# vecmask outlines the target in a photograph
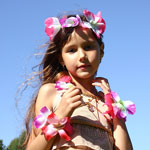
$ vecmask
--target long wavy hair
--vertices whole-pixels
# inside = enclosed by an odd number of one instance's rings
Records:
[[[67,70],[61,65],[59,61],[59,57],[61,54],[61,50],[62,48],[66,43],[68,41],[71,34],[74,30],[75,27],[70,27],[66,28],[62,28],[57,34],[54,38],[52,42],[51,40],[48,44],[48,47],[41,62],[37,67],[39,68],[39,72],[35,75],[38,76],[39,76],[40,83],[40,87],[41,86],[48,83],[54,83],[61,77],[68,74]],[[26,146],[29,140],[33,120],[35,117],[35,105],[37,98],[38,93],[37,91],[34,95],[34,98],[31,100],[30,105],[27,111],[25,120],[26,134],[25,141],[23,145],[24,146]],[[103,44],[102,40],[102,36],[101,34],[101,38],[97,38],[97,37],[93,31],[92,31],[95,38],[98,41],[99,45]],[[104,53],[103,49],[100,49],[100,58],[102,58],[104,54]],[[81,20],[83,21],[87,21],[85,17],[86,16],[80,15]],[[75,15],[68,15],[67,18],[71,17],[75,17]]]

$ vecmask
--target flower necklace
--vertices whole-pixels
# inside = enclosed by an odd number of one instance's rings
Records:
[[[82,99],[86,98],[87,101],[82,103],[81,106],[83,106],[87,105],[88,108],[91,113],[92,111],[92,113],[96,111],[94,110],[96,110],[102,114],[103,114],[103,115],[110,123],[110,118],[109,120],[105,113],[101,111],[97,106],[98,103],[99,105],[99,101],[103,101],[101,100],[100,100],[99,96],[91,95],[92,94],[87,94],[83,93],[85,94],[81,94]],[[71,82],[71,80],[72,80],[70,76],[63,76],[63,77],[59,79],[56,83],[55,88],[58,90],[56,91],[60,91],[64,93],[66,90],[74,86],[73,85]],[[93,104],[92,103],[95,99],[96,105],[96,106]],[[105,103],[101,106],[104,106],[105,105],[106,107]]]
[[[123,119],[126,120],[127,114],[132,114],[132,115],[136,112],[136,108],[134,103],[133,102],[128,100],[129,101],[122,101],[117,93],[112,91],[110,92],[104,96],[105,102],[103,105],[107,106],[107,110],[104,112],[103,112],[96,107],[98,106],[94,106],[91,102],[94,100],[96,101],[96,105],[97,103],[98,105],[100,98],[97,97],[99,96],[94,96],[90,95],[90,96],[86,94],[81,94],[82,98],[84,97],[88,97],[88,101],[83,103],[83,105],[87,105],[89,110],[89,111],[94,112],[95,110],[93,109],[95,109],[99,112],[103,114],[103,115],[108,121],[108,118],[106,116],[107,113],[113,119],[115,116],[119,118],[119,119]],[[67,89],[68,89],[72,87],[74,85],[71,83],[71,79],[72,80],[70,76],[63,76],[63,77],[59,79],[56,83],[56,84],[55,88],[59,91],[60,90],[64,90],[63,94]]]
[[[136,110],[135,104],[133,102],[129,101],[122,101],[117,93],[110,91],[112,92],[110,92],[104,96],[105,102],[102,106],[107,106],[107,111],[103,112],[98,108],[98,105],[100,101],[100,99],[98,96],[94,96],[85,94],[81,94],[83,100],[84,97],[83,105],[87,105],[89,110],[89,111],[94,112],[95,110],[93,109],[95,109],[103,115],[110,124],[112,124],[112,120],[108,119],[106,115],[107,113],[113,119],[115,116],[121,119],[127,120],[126,119],[127,112],[130,114],[134,114]],[[70,117],[64,117],[63,119],[59,120],[55,113],[54,113],[45,106],[42,109],[41,107],[40,114],[37,116],[36,116],[33,123],[36,128],[40,128],[45,136],[46,140],[49,140],[54,136],[58,134],[67,141],[70,141],[71,139],[69,135],[70,135],[73,133],[73,129],[71,125],[70,124]],[[69,76],[65,76],[56,82],[56,84],[55,89],[56,87],[58,91],[61,90],[65,90],[61,92],[63,93],[68,89],[72,87],[73,85],[71,82],[71,77]],[[93,106],[92,101],[95,100],[96,105],[94,105]]]

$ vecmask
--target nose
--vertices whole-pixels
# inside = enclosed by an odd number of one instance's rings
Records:
[[[80,61],[84,61],[85,60],[87,56],[85,51],[81,48],[79,50],[79,57]]]

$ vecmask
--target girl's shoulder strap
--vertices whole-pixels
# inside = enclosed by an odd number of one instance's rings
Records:
[[[57,92],[56,87],[55,89],[55,84],[51,83],[47,83],[47,84],[42,85],[40,89],[37,97],[35,109],[35,113],[36,115],[40,113],[40,109],[45,106],[46,106],[51,110],[52,110],[53,100],[55,99]]]

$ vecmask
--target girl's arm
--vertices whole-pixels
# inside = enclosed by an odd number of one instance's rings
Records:
[[[40,110],[43,106],[47,106],[48,108],[52,110],[52,105],[53,99],[54,99],[56,95],[56,91],[54,87],[54,85],[50,84],[46,84],[44,85],[40,88],[36,102],[35,111],[36,115],[40,114]],[[40,129],[37,129],[32,126],[32,130],[30,136],[29,142],[28,142],[26,150],[47,150],[51,148],[55,137],[48,141],[45,138],[44,133],[43,135]]]
[[[131,150],[133,149],[131,141],[126,127],[125,122],[123,119],[118,119],[116,116],[113,120],[113,134],[115,141],[115,150]],[[94,83],[91,83],[93,84],[91,85],[98,86],[102,89],[104,94],[106,94],[110,92],[110,87],[107,79],[100,77],[96,78],[94,81],[93,79]]]
[[[26,150],[50,150],[52,146],[55,139],[55,137],[51,138],[48,142],[45,138],[44,135],[40,132],[39,131],[38,136],[31,140],[32,139],[30,139],[28,144]]]
[[[67,116],[70,116],[73,110],[81,104],[80,98],[81,100],[81,98],[79,89],[75,87],[72,87],[64,93],[61,99],[61,101],[55,113],[59,119],[61,119]],[[51,111],[52,109],[53,100],[56,98],[56,92],[55,85],[53,84],[45,84],[47,85],[43,85],[40,90],[38,96],[36,103],[35,112],[36,110],[36,115],[40,114],[40,109],[45,106],[47,106]],[[45,138],[44,133],[43,135],[40,129],[36,129],[33,127],[29,141],[27,145],[27,149],[25,150],[47,150],[51,149],[52,146],[56,136],[52,138],[48,141]]]
[[[133,149],[131,141],[126,127],[125,122],[123,119],[118,119],[117,117],[113,119],[113,134],[115,141],[115,150],[131,150]]]

